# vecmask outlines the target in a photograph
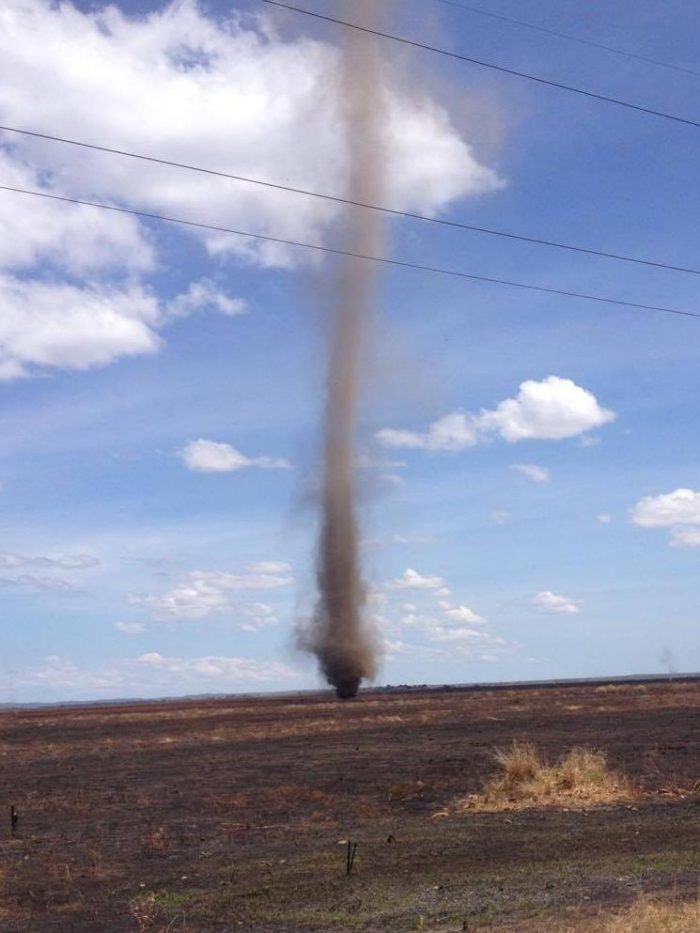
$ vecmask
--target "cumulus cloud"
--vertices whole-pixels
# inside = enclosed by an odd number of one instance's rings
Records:
[[[268,17],[209,18],[194,2],[174,3],[149,15],[130,18],[114,7],[83,13],[69,3],[58,6],[46,0],[5,0],[0,21],[0,56],[15,78],[0,89],[0,108],[5,122],[22,126],[31,111],[35,125],[63,135],[254,177],[342,195],[346,189],[348,166],[337,100],[327,91],[337,78],[338,47],[310,38],[284,40],[267,25]],[[294,239],[318,240],[340,209],[332,203],[116,157],[18,138],[13,144],[24,159],[40,159],[72,192],[122,198],[135,206]],[[456,198],[496,190],[503,184],[495,172],[481,165],[457,132],[445,110],[427,96],[413,94],[396,78],[389,87],[386,135],[390,206],[436,213]],[[286,247],[250,243],[232,236],[201,233],[211,253],[237,252],[269,265],[296,261]],[[51,103],[45,94],[46,55],[51,54]],[[75,61],[81,61],[80,81],[75,78]]]
[[[113,668],[106,668],[99,671],[80,669],[72,661],[53,655],[47,657],[42,667],[27,672],[19,677],[20,682],[24,683],[52,688],[59,688],[91,691],[118,687],[124,685],[125,679],[123,672]]]
[[[670,544],[675,547],[700,547],[700,526],[696,527],[686,527],[677,526],[671,529],[670,538]]]
[[[381,537],[367,538],[362,541],[364,546],[376,548],[380,547],[399,546],[424,546],[436,544],[438,539],[435,535],[418,533],[414,534],[402,534],[398,533]]]
[[[15,577],[0,577],[0,588],[19,586],[37,590],[60,592],[72,591],[76,588],[72,583],[60,578],[31,574],[22,574]]]
[[[93,669],[78,667],[73,661],[57,656],[48,656],[42,666],[19,675],[19,682],[49,689],[68,690],[77,693],[116,695],[160,688],[180,689],[185,685],[202,685],[203,689],[211,689],[212,684],[219,683],[222,689],[233,690],[274,683],[285,684],[298,679],[298,672],[286,665],[275,661],[264,661],[233,656],[209,656],[189,658],[165,655],[153,650],[132,659],[126,659]]]
[[[278,574],[287,575],[292,572],[291,565],[285,561],[268,561],[249,562],[246,566],[247,571],[252,574]]]
[[[39,556],[28,557],[9,552],[0,552],[0,568],[18,568],[27,567],[56,568],[66,570],[77,570],[90,568],[98,565],[99,561],[95,556],[83,554],[60,556],[55,557]]]
[[[439,606],[444,614],[448,619],[460,622],[472,624],[485,624],[487,620],[475,612],[469,607],[462,605],[455,606],[444,600],[440,600]]]
[[[376,435],[377,440],[386,446],[401,448],[417,448],[431,450],[457,451],[476,444],[478,440],[477,431],[477,422],[473,417],[460,412],[456,412],[447,415],[432,423],[424,433],[388,428],[380,430]]]
[[[278,662],[263,662],[246,658],[223,656],[208,656],[197,658],[185,658],[164,656],[157,652],[149,652],[137,658],[136,663],[151,670],[166,672],[172,675],[176,675],[178,679],[191,680],[199,678],[232,680],[247,683],[252,683],[291,679],[297,676],[297,672],[285,665]]]
[[[441,577],[436,575],[430,576],[424,576],[413,569],[408,567],[400,577],[391,581],[386,585],[391,589],[412,589],[423,590],[428,589],[432,590],[444,587],[444,581]]]
[[[610,524],[612,521],[612,516],[608,513],[599,513],[596,517],[597,522],[601,524]]]
[[[165,305],[164,316],[169,319],[175,319],[189,316],[208,308],[229,317],[237,316],[247,313],[248,309],[247,302],[241,298],[233,297],[218,287],[212,282],[206,279],[201,280],[191,283],[187,291],[180,294]]]
[[[189,443],[181,453],[182,458],[188,469],[197,472],[211,473],[232,472],[245,468],[256,467],[266,469],[290,469],[291,465],[288,461],[267,456],[249,457],[239,452],[229,444],[200,439]]]
[[[580,612],[580,604],[568,597],[549,591],[541,591],[534,596],[532,601],[534,606],[540,609],[554,613],[565,614],[576,614]]]
[[[149,289],[132,281],[121,284],[78,284],[16,276],[0,273],[0,380],[9,381],[49,368],[80,370],[104,366],[124,357],[157,353],[162,344],[161,329],[173,319],[207,308],[231,315],[245,311],[243,303],[208,284],[195,283],[189,291],[167,303],[161,302]]]
[[[639,500],[630,512],[630,520],[636,525],[647,528],[670,528],[669,544],[675,547],[700,547],[700,493],[687,488],[680,488],[672,492],[656,496],[647,496]]]
[[[688,488],[679,488],[673,492],[656,496],[650,496],[644,497],[638,501],[631,511],[631,520],[636,525],[649,528],[669,527],[679,525],[700,525],[700,492],[694,491]]]
[[[447,624],[428,613],[408,613],[402,617],[401,623],[404,627],[422,635],[427,640],[427,645],[410,644],[402,641],[390,643],[389,652],[392,656],[409,655],[442,657],[446,661],[456,656],[476,660],[496,660],[515,649],[515,644],[486,630],[474,628],[461,622],[454,624],[452,620]]]
[[[36,129],[105,146],[344,196],[350,171],[339,103],[329,90],[338,76],[339,47],[308,38],[282,39],[267,15],[211,17],[192,0],[173,3],[147,15],[129,16],[113,5],[90,11],[49,0],[6,0],[0,7],[0,59],[13,79],[0,85],[0,123],[25,126],[28,112]],[[192,283],[183,294],[159,305],[142,280],[157,268],[160,231],[131,216],[0,191],[0,380],[8,381],[40,373],[45,367],[77,370],[106,365],[124,357],[155,353],[163,343],[158,331],[169,321],[207,308],[230,316],[244,313],[247,305],[206,280]],[[342,208],[337,203],[5,132],[0,141],[0,173],[4,184],[58,196],[81,198],[294,240],[321,243]],[[427,96],[412,93],[396,73],[387,88],[388,114],[385,128],[389,206],[437,214],[457,198],[497,190],[504,184],[495,172],[480,164],[441,106]],[[178,235],[198,238],[213,257],[232,255],[264,267],[283,267],[314,260],[315,254],[270,242],[183,227]],[[51,94],[46,93],[49,58]]]
[[[489,620],[468,605],[450,600],[450,590],[439,575],[424,576],[409,568],[400,577],[385,583],[382,616],[376,619],[385,642],[384,647],[388,656],[395,660],[411,658],[434,659],[447,663],[458,658],[471,661],[495,661],[517,650],[518,645],[493,632]],[[410,632],[410,641],[404,640]]]
[[[28,197],[0,192],[0,270],[26,270],[41,261],[56,265],[74,275],[119,270],[137,274],[151,271],[155,264],[155,252],[149,236],[136,218],[127,215],[97,210],[86,206]],[[45,183],[44,173],[27,164],[10,150],[1,148],[2,143],[7,143],[8,137],[4,135],[0,144],[0,175],[3,185],[61,195],[68,193],[63,188]]]
[[[158,321],[158,304],[153,295],[138,285],[119,288],[108,286],[78,286],[21,278],[0,274],[0,379],[14,379],[30,373],[32,367],[58,367],[71,370],[81,370],[110,363],[120,357],[155,353],[161,345],[154,328]]]
[[[146,629],[145,625],[143,623],[133,622],[116,622],[113,627],[117,631],[123,634],[130,635],[135,635],[144,633]]]
[[[238,622],[238,626],[242,631],[251,632],[257,632],[265,628],[279,624],[279,617],[272,607],[264,603],[257,602],[237,608],[237,613],[242,619]]]
[[[212,616],[224,614],[231,616],[240,608],[228,595],[233,591],[275,590],[291,586],[294,580],[287,565],[280,565],[286,569],[261,572],[259,564],[248,565],[244,574],[234,574],[221,572],[193,571],[181,576],[166,594],[130,594],[129,604],[146,609],[155,619],[162,621],[187,621],[204,619]],[[250,622],[250,615],[246,616],[246,607],[242,608],[243,615]],[[261,604],[254,604],[259,608]]]
[[[616,414],[601,407],[592,393],[568,379],[551,375],[541,381],[527,380],[521,383],[517,397],[503,400],[494,410],[482,412],[479,422],[482,429],[495,431],[508,442],[515,442],[526,439],[544,439],[553,440],[573,437],[614,420]]]
[[[549,483],[550,475],[548,469],[534,464],[513,464],[511,469],[522,474],[533,482],[540,484]]]
[[[424,433],[390,428],[381,429],[376,435],[377,440],[386,446],[401,448],[420,448],[428,450],[457,451],[476,444],[483,437],[496,433],[510,444],[527,439],[557,440],[576,436],[614,420],[616,414],[600,406],[594,395],[571,380],[551,375],[541,381],[527,380],[520,384],[518,396],[501,401],[493,410],[482,410],[479,415],[460,412],[449,414],[432,423]],[[521,465],[530,470],[530,465]]]

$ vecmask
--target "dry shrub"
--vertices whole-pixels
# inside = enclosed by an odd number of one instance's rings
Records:
[[[143,854],[147,856],[162,855],[170,849],[171,845],[171,839],[166,828],[161,826],[153,830],[144,836],[141,841],[141,849]]]
[[[631,783],[624,777],[610,770],[604,752],[583,748],[574,748],[553,764],[547,763],[532,743],[514,741],[509,749],[498,749],[493,756],[502,771],[487,781],[481,794],[472,795],[462,802],[462,807],[493,811],[540,806],[585,807],[632,799],[635,795]]]
[[[334,796],[327,792],[315,788],[298,785],[282,785],[271,790],[265,795],[269,797],[269,802],[279,806],[298,805],[302,803],[323,804],[331,804],[334,800]]]
[[[609,920],[604,927],[604,933],[665,933],[697,933],[700,929],[700,901],[688,903],[658,904],[641,901]]]
[[[389,802],[405,802],[418,798],[422,798],[429,789],[423,781],[418,780],[392,784],[387,789],[387,798]]]
[[[159,918],[159,909],[156,897],[153,893],[144,894],[132,900],[129,905],[129,912],[136,922],[139,933],[143,933],[153,927]]]
[[[605,684],[595,687],[593,692],[600,694],[629,693],[634,693],[645,694],[649,692],[647,684],[628,684],[622,683],[620,684]]]

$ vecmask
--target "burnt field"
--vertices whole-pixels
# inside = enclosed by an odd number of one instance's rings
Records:
[[[346,704],[325,695],[15,711],[0,714],[0,930],[11,931],[246,931],[264,933],[313,931],[508,930],[600,930],[600,918],[648,893],[665,897],[695,897],[700,875],[699,682],[656,682],[637,685],[579,685],[523,689],[369,692]],[[479,790],[494,769],[493,750],[527,738],[550,760],[578,744],[605,750],[611,767],[626,775],[636,787],[634,800],[606,806],[509,808],[496,812],[461,809],[460,801]],[[352,873],[347,876],[346,841],[358,842]],[[14,836],[8,816],[13,804],[19,817]]]

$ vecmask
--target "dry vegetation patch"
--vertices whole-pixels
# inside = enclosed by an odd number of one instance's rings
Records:
[[[689,903],[656,904],[649,902],[639,902],[607,922],[604,928],[604,933],[674,933],[698,933],[700,929],[700,900]]]
[[[628,801],[636,796],[635,788],[627,778],[609,769],[605,753],[598,750],[576,747],[550,765],[532,743],[515,741],[509,748],[496,750],[493,757],[501,770],[486,782],[481,793],[471,795],[460,802],[462,808],[492,811],[543,806],[556,807],[586,807]]]

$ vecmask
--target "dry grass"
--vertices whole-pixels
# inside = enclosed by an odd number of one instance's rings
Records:
[[[145,894],[132,900],[129,905],[129,913],[136,922],[139,933],[144,933],[152,928],[158,920],[159,910],[155,895],[151,894]]]
[[[635,797],[635,791],[629,779],[610,770],[604,752],[583,748],[574,748],[553,764],[546,762],[532,743],[514,741],[510,748],[496,750],[494,758],[501,771],[487,781],[481,793],[470,796],[461,802],[462,808],[492,811],[542,806],[582,808],[630,800]]]
[[[141,850],[143,854],[150,857],[165,854],[171,847],[171,838],[166,828],[162,826],[151,831],[142,838],[141,843]]]
[[[657,904],[641,901],[611,919],[605,924],[603,933],[698,933],[700,929],[700,900],[689,903]]]

